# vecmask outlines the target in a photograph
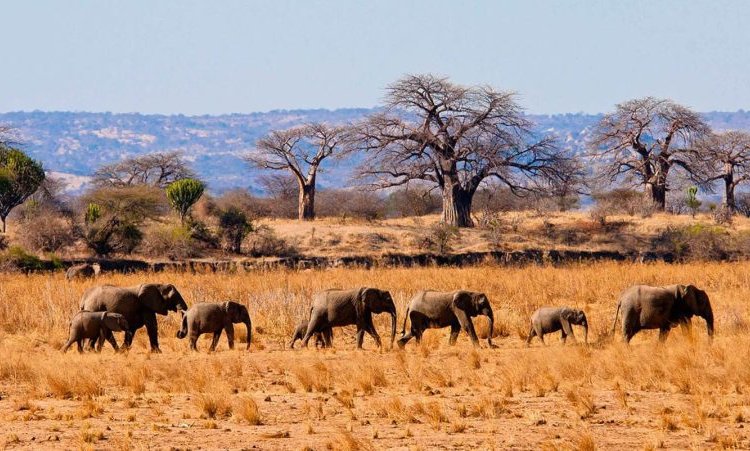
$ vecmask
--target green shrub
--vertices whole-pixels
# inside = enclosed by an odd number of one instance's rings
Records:
[[[171,206],[179,214],[181,222],[185,224],[186,217],[188,217],[191,208],[202,196],[205,189],[205,184],[197,179],[188,178],[184,178],[171,183],[166,189],[166,194]]]
[[[717,260],[726,259],[734,249],[728,232],[722,227],[698,223],[683,227],[670,226],[663,230],[654,240],[654,247],[659,250],[673,253],[678,260]]]
[[[29,253],[20,246],[11,246],[0,254],[0,270],[5,271],[12,271],[16,270],[25,271],[32,271],[44,269],[44,263],[36,256]]]

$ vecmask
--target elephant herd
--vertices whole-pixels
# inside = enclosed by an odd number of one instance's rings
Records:
[[[84,341],[89,340],[89,347],[100,350],[105,339],[118,351],[113,332],[125,331],[124,348],[130,348],[135,331],[146,326],[152,352],[160,352],[156,315],[167,315],[169,311],[182,312],[181,326],[177,338],[189,338],[190,349],[195,350],[200,334],[213,334],[210,350],[214,351],[222,332],[226,333],[230,349],[234,347],[234,324],[245,324],[247,331],[247,348],[252,342],[252,324],[247,308],[237,302],[199,303],[189,308],[175,286],[170,284],[144,284],[130,287],[96,286],[83,293],[79,310],[71,321],[69,339],[62,349],[66,352],[73,343],[77,343],[79,352],[83,351]],[[365,287],[351,290],[331,289],[314,294],[308,314],[295,329],[290,344],[291,349],[298,339],[306,347],[313,336],[317,347],[332,347],[333,327],[355,326],[357,347],[361,349],[365,332],[373,338],[378,347],[382,346],[381,339],[373,324],[373,314],[388,313],[391,317],[390,347],[394,345],[397,320],[397,310],[390,292],[376,288]],[[693,316],[702,317],[706,322],[709,337],[714,334],[713,313],[707,293],[691,285],[674,285],[659,287],[636,285],[623,291],[619,299],[612,330],[616,327],[618,315],[622,317],[622,336],[627,343],[639,330],[660,329],[659,340],[664,341],[671,328],[678,326],[689,328]],[[474,346],[480,344],[471,318],[481,315],[489,319],[489,332],[494,328],[494,314],[488,297],[483,293],[459,290],[451,292],[420,291],[408,302],[398,345],[401,349],[414,337],[419,343],[425,330],[450,327],[449,345],[454,345],[461,330],[468,334]],[[544,344],[544,335],[560,331],[563,344],[568,336],[575,341],[572,325],[584,327],[584,341],[588,342],[588,321],[583,311],[567,307],[541,307],[531,315],[527,346],[535,336]],[[494,347],[491,331],[487,336],[488,346]],[[409,331],[405,330],[408,319],[410,323]]]

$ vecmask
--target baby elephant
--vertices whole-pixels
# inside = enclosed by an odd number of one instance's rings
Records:
[[[316,347],[332,347],[332,339],[333,337],[332,328],[328,328],[321,332],[314,333]],[[288,346],[293,349],[297,340],[302,340],[304,337],[308,328],[309,320],[303,319],[297,326],[294,332],[291,340]]]
[[[124,331],[129,329],[127,321],[123,315],[117,313],[105,312],[99,312],[79,311],[72,319],[70,325],[69,339],[62,349],[63,353],[67,351],[72,344],[76,341],[79,352],[83,352],[83,344],[84,340],[91,340],[92,343],[98,339],[96,351],[99,352],[105,339],[111,343],[116,352],[118,349],[118,345],[112,334],[113,331]]]
[[[583,311],[565,307],[542,307],[535,311],[531,317],[531,328],[526,343],[529,344],[534,336],[538,336],[544,345],[543,334],[561,331],[562,342],[565,343],[568,334],[575,343],[575,339],[571,325],[579,325],[584,327],[584,340],[587,344],[588,325],[586,316]]]
[[[70,267],[66,272],[66,279],[70,281],[76,278],[90,278],[95,276],[99,274],[100,270],[100,266],[97,264],[93,264],[86,263],[82,264],[76,265]]]
[[[201,303],[194,305],[183,314],[181,328],[177,333],[177,338],[189,337],[191,350],[197,350],[197,340],[201,334],[213,333],[213,339],[209,350],[214,352],[223,329],[226,332],[229,348],[234,349],[234,323],[244,323],[247,329],[247,348],[250,349],[252,334],[252,326],[248,311],[245,306],[233,301],[228,301],[223,303]]]

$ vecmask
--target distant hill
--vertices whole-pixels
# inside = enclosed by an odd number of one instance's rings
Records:
[[[9,125],[17,130],[26,150],[35,158],[43,162],[45,168],[66,179],[73,189],[80,187],[97,167],[129,156],[159,151],[182,150],[200,176],[208,182],[210,190],[217,192],[236,187],[243,187],[257,192],[259,188],[256,182],[258,171],[249,167],[240,157],[254,146],[258,138],[275,128],[284,128],[308,121],[347,122],[354,121],[374,111],[370,109],[343,109],[335,110],[311,109],[214,116],[156,115],[71,112],[13,112],[0,114],[0,124]],[[537,125],[539,131],[556,133],[564,145],[577,151],[582,150],[587,132],[601,115],[579,114],[535,115],[529,116]],[[716,129],[750,129],[750,111],[704,113],[704,117]],[[345,185],[354,162],[329,162],[327,171],[319,178],[322,187],[340,187]]]

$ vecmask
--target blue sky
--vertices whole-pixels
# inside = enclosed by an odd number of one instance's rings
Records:
[[[521,103],[532,113],[601,112],[626,99],[649,95],[668,97],[701,111],[749,109],[750,101],[750,1],[439,1],[286,1],[92,0],[86,1],[28,0],[2,3],[0,94],[0,111],[53,110],[210,114],[301,108],[371,107],[381,102],[384,86],[406,73],[430,72],[450,76],[454,81],[467,84],[481,83],[519,92]]]

